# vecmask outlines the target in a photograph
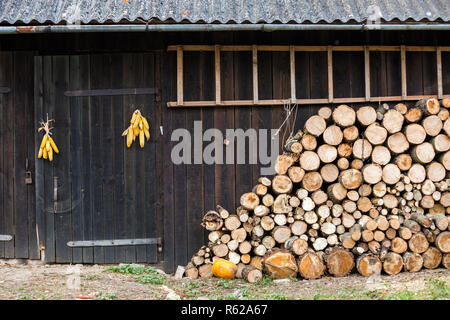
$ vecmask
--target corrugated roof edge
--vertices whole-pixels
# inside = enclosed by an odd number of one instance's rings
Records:
[[[257,23],[253,23],[249,20],[244,20],[240,22],[233,20],[228,21],[227,23],[223,23],[217,20],[210,23],[206,22],[203,20],[192,21],[188,19],[183,19],[179,21],[172,19],[162,21],[156,18],[152,18],[147,21],[144,18],[138,17],[133,21],[127,20],[128,19],[115,20],[111,19],[100,21],[96,20],[92,20],[87,23],[84,22],[80,23],[81,25],[122,24],[146,24],[144,23],[153,24],[299,24],[296,21],[292,20],[285,22],[279,20],[275,20],[269,23],[263,20],[262,20]],[[57,23],[51,20],[41,21],[34,19],[28,21],[18,20],[13,24],[11,24],[5,20],[0,21],[0,25],[9,26],[43,25],[60,25],[75,24],[73,23],[69,23],[65,20],[62,20]],[[417,20],[410,17],[408,20],[403,21],[398,19],[386,20],[381,20],[381,24],[390,23],[404,24],[421,23],[446,23],[450,24],[450,21],[446,21],[440,18],[432,20],[426,19]],[[317,22],[306,20],[300,25],[315,24],[352,24],[361,25],[365,24],[353,19],[349,19],[345,21],[339,20],[329,22],[325,20],[320,20]]]

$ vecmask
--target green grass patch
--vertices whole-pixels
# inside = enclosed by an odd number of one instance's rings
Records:
[[[136,264],[123,264],[118,266],[110,266],[105,269],[105,271],[119,273],[129,275],[137,275],[134,279],[138,282],[148,284],[159,284],[157,285],[165,284],[167,279],[167,275],[159,272],[152,266],[147,266]]]
[[[109,293],[105,293],[101,290],[99,290],[96,295],[100,300],[114,300],[116,297],[116,293],[117,292],[113,291]]]

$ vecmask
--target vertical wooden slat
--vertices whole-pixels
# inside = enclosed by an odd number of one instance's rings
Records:
[[[402,98],[405,98],[407,95],[407,87],[406,68],[406,52],[405,47],[403,44],[401,47],[401,74],[402,94]]]
[[[371,86],[370,85],[370,51],[369,51],[367,46],[365,46],[364,51],[365,74],[365,97],[366,101],[369,101],[371,96],[370,91]]]
[[[215,98],[216,104],[220,104],[221,102],[221,79],[220,64],[221,66],[220,57],[220,47],[219,45],[215,45],[214,59],[215,65]]]
[[[125,223],[123,231],[123,236],[130,238],[135,238],[135,229],[136,223],[140,223],[136,219],[137,202],[136,199],[137,195],[136,176],[136,169],[138,148],[140,148],[138,139],[136,139],[130,148],[127,148],[124,152],[124,175],[125,183],[124,187],[125,205]],[[138,73],[136,60],[132,54],[125,54],[123,61],[123,85],[136,86],[136,78]],[[128,120],[128,123],[135,109],[137,108],[135,98],[131,96],[123,96],[124,112],[124,118]],[[136,254],[135,247],[131,246],[126,246],[126,262],[136,262]]]
[[[151,222],[153,225],[151,236],[164,236],[164,210],[163,206],[164,200],[164,195],[163,190],[164,180],[163,159],[164,153],[163,151],[166,147],[163,136],[160,130],[163,124],[163,113],[167,109],[163,103],[161,97],[161,90],[162,86],[161,81],[162,76],[161,71],[162,58],[160,53],[158,52],[152,54],[153,62],[152,76],[154,85],[160,90],[155,97],[155,106],[152,111],[154,115],[153,126],[150,127],[150,134],[153,135],[155,142],[155,165],[154,169],[156,177],[155,178],[155,183],[160,187],[156,190],[153,190],[153,185],[150,186],[155,194],[155,205],[154,203],[156,219]],[[147,246],[147,261],[150,263],[159,261],[158,259],[162,261],[162,253],[157,250],[156,246]]]
[[[61,213],[54,214],[55,224],[56,262],[67,263],[72,262],[72,248],[67,246],[67,242],[72,240],[71,233],[71,215],[72,211],[71,192],[71,175],[69,174],[70,164],[70,131],[67,130],[70,128],[70,108],[68,98],[64,96],[63,92],[68,89],[69,73],[69,56],[55,56],[53,59],[53,83],[55,90],[55,98],[54,111],[51,118],[56,120],[52,125],[54,126],[53,135],[54,140],[60,150],[59,154],[54,155],[53,165],[54,175],[58,177],[57,208]]]
[[[157,159],[160,155],[156,147],[161,137],[159,131],[160,121],[159,106],[155,100],[155,95],[144,95],[143,109],[144,115],[149,122],[150,140],[145,140],[144,154],[145,158],[144,162],[145,166],[144,186],[143,203],[144,208],[143,213],[145,216],[145,238],[152,238],[158,236],[157,230],[157,226],[159,222],[157,212],[157,204],[160,188],[154,188],[155,185],[161,186],[158,180],[156,168]],[[159,85],[155,83],[155,77],[158,73],[155,70],[155,54],[149,53],[143,55],[143,83],[139,84],[151,87],[156,87]],[[156,245],[147,245],[145,249],[145,262],[149,263],[153,263],[157,262],[157,250]],[[137,257],[139,258],[139,251],[137,251]]]
[[[14,108],[13,91],[4,96],[4,109],[5,113],[2,114],[6,121],[4,123],[4,144],[3,148],[4,160],[4,173],[3,177],[4,181],[4,205],[3,209],[4,227],[2,231],[6,234],[14,236],[14,153],[14,119],[15,112]],[[14,58],[12,52],[5,53],[5,64],[1,71],[5,74],[6,82],[9,86],[13,86],[13,72]],[[14,258],[15,254],[14,245],[15,240],[14,237],[11,241],[5,242],[5,258]]]
[[[104,174],[103,170],[104,166],[101,149],[99,150],[97,141],[104,141],[102,129],[103,125],[103,114],[104,108],[102,104],[103,97],[91,97],[91,110],[90,108],[91,117],[92,134],[90,142],[91,172],[91,178],[90,182],[91,186],[92,216],[92,240],[105,240],[103,232],[103,209],[102,204],[104,183],[103,178]],[[91,61],[91,83],[93,88],[103,87],[105,79],[104,74],[106,66],[102,55],[93,55]],[[104,247],[94,247],[94,263],[104,263]],[[133,210],[130,205],[129,210]],[[128,213],[127,209],[124,214]]]
[[[94,210],[92,194],[93,185],[92,187],[93,176],[93,172],[91,160],[94,151],[91,147],[91,141],[95,139],[94,134],[94,129],[91,124],[92,116],[93,98],[89,98],[81,105],[81,132],[83,132],[81,141],[82,155],[81,159],[83,199],[82,200],[82,217],[83,225],[82,232],[83,240],[93,240],[93,214]],[[90,89],[92,84],[91,75],[94,69],[92,65],[92,54],[84,57],[83,62],[85,71],[81,75],[81,81],[83,84],[83,88]],[[83,248],[83,263],[94,263],[94,249],[89,247],[87,248]]]
[[[44,196],[44,205],[42,208],[46,221],[45,244],[45,260],[48,262],[55,262],[56,257],[55,252],[55,216],[53,212],[53,179],[54,171],[51,163],[47,161],[43,161],[45,188],[43,192]],[[56,94],[53,83],[54,79],[53,74],[53,56],[46,56],[44,59],[44,75],[42,81],[44,82],[43,119],[46,119],[48,113],[50,119],[54,114],[54,110],[55,100],[54,98]],[[42,139],[42,133],[39,138]],[[58,144],[58,140],[54,142]]]
[[[187,241],[187,254],[188,260],[204,244],[200,235],[204,232],[198,222],[202,219],[203,208],[201,199],[202,191],[202,181],[201,152],[198,160],[194,150],[192,157],[194,162],[186,165],[186,187],[185,191],[188,196],[186,198],[186,219]],[[201,81],[204,71],[204,67],[199,53],[190,53],[185,55],[186,65],[185,71],[186,95],[186,99],[191,100],[199,98],[202,84]],[[198,137],[202,132],[195,133],[194,128],[195,121],[201,120],[201,108],[186,111],[186,124],[185,128],[193,135],[194,139],[192,147],[195,149],[202,147],[202,140]],[[221,102],[217,100],[218,94],[220,99],[220,92],[217,87],[221,82],[217,83],[217,77],[220,77],[220,69],[218,74],[216,68],[216,104]],[[216,45],[215,58],[215,66],[220,68],[220,64],[217,64],[217,55],[221,53]],[[195,197],[189,197],[189,195],[198,195]]]
[[[147,152],[152,148],[152,142],[145,140],[144,148],[140,147],[138,139],[136,139],[136,164],[135,168],[136,174],[136,211],[134,217],[135,230],[134,237],[137,238],[147,238],[147,219],[151,219],[151,214],[146,209],[146,201],[152,201],[151,190],[147,188],[148,180],[153,180],[151,170],[147,167],[151,154]],[[147,83],[144,79],[144,58],[142,53],[132,55],[136,63],[136,71],[134,75],[135,87],[142,87],[146,85],[153,86],[153,83]],[[149,114],[149,109],[153,106],[146,101],[146,95],[135,95],[135,105],[140,109],[144,116],[151,120],[152,119]],[[136,262],[145,262],[147,258],[147,251],[145,245],[135,246],[136,256]]]
[[[45,247],[45,214],[43,209],[45,204],[44,199],[44,167],[42,159],[35,157],[35,193],[36,201],[35,205],[36,225],[36,236],[38,239],[38,249],[39,257],[42,258],[40,255],[40,249]],[[34,116],[34,128],[33,133],[35,137],[35,147],[40,145],[42,136],[36,132],[39,127],[39,122],[43,117],[43,58],[39,56],[34,59],[34,102],[35,107]]]
[[[171,149],[174,144],[171,140],[171,132],[173,127],[172,116],[175,111],[164,107],[163,120],[163,132],[164,148],[161,150],[163,154],[163,161],[164,181],[163,185],[164,203],[164,244],[163,248],[164,252],[164,270],[172,273],[175,268],[175,221],[174,188],[174,166],[171,157]],[[161,83],[167,89],[162,92],[162,101],[169,101],[177,94],[176,87],[178,82],[173,77],[174,72],[173,63],[169,62],[175,57],[169,52],[161,53],[162,60],[161,67]]]
[[[438,99],[442,99],[443,92],[442,75],[442,58],[441,49],[442,48],[438,47],[436,49],[436,54],[437,74],[437,79],[438,95]]]
[[[81,126],[81,107],[84,100],[89,98],[75,97],[69,98],[71,123],[70,130],[70,151],[71,163],[70,163],[72,183],[71,189],[72,215],[72,240],[82,240],[82,229],[83,225],[82,212],[82,198],[83,192],[81,174],[82,174],[81,165],[81,155],[82,157],[81,142],[82,135]],[[81,70],[80,60],[80,56],[70,56],[69,60],[70,68],[69,73],[70,77],[69,82],[69,88],[72,90],[84,89],[85,84],[81,82],[81,74],[87,70]],[[72,248],[73,263],[82,263],[83,259],[82,255],[83,249],[81,248]]]
[[[259,98],[258,97],[258,54],[257,49],[255,45],[253,45],[252,48],[252,63],[253,67],[252,71],[253,77],[253,100],[255,104],[258,103]]]
[[[295,53],[294,46],[290,46],[290,72],[291,92],[291,101],[292,103],[296,103],[296,78],[295,59]]]
[[[183,105],[183,54],[183,50],[182,46],[177,46],[177,104],[179,105]]]
[[[3,152],[0,155],[0,233],[5,235],[5,223],[4,218],[5,214],[4,207],[4,197],[5,191],[7,187],[4,180],[6,167],[5,169],[4,158],[6,157]],[[4,151],[4,147],[7,142],[6,137],[5,139],[6,133],[5,129],[6,125],[6,117],[0,117],[0,149]],[[9,87],[9,83],[7,83],[4,70],[6,53],[2,52],[0,55],[0,85]],[[6,114],[6,94],[0,94],[0,114]],[[4,242],[0,242],[0,258],[4,258]]]
[[[112,98],[111,111],[113,115],[113,136],[112,140],[113,150],[112,159],[113,163],[114,195],[114,204],[113,208],[115,225],[110,228],[114,228],[114,234],[117,239],[127,238],[126,231],[126,216],[124,213],[126,209],[125,205],[124,176],[124,163],[125,153],[129,151],[127,148],[125,139],[117,134],[129,126],[130,115],[124,113],[124,101],[123,96],[116,96]],[[124,71],[123,60],[123,54],[116,54],[112,56],[112,71],[113,75],[111,84],[112,88],[119,88],[124,87],[123,75]],[[123,246],[119,246],[115,248],[115,263],[126,262],[126,257],[127,247]]]
[[[28,234],[27,199],[27,186],[24,181],[27,152],[26,140],[27,132],[27,126],[26,119],[31,110],[29,110],[29,101],[27,101],[28,88],[27,84],[28,80],[26,77],[30,73],[27,69],[27,53],[22,51],[14,53],[13,89],[11,93],[13,95],[15,112],[13,118],[7,119],[14,122],[14,141],[14,155],[9,154],[14,158],[14,185],[8,186],[14,190],[14,230],[15,258],[28,258]]]
[[[106,96],[102,98],[101,107],[103,109],[102,120],[102,145],[101,156],[103,163],[103,178],[102,210],[103,238],[106,239],[112,239],[116,238],[114,232],[114,182],[113,162],[110,157],[115,154],[114,153],[117,144],[113,144],[113,140],[116,134],[112,129],[113,125],[112,96]],[[112,80],[114,74],[112,70],[112,60],[111,55],[104,55],[102,60],[105,65],[104,74],[105,82],[102,87],[107,88],[112,88]],[[114,247],[104,247],[104,263],[115,263],[115,251]]]
[[[327,57],[328,77],[328,99],[330,103],[333,102],[333,95],[334,97],[333,88],[333,56],[332,47],[330,46],[328,46],[327,51]]]

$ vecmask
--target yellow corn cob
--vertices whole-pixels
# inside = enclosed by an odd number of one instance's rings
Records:
[[[134,112],[133,114],[130,122],[132,123],[130,124],[134,124],[135,121],[137,116],[137,112]]]
[[[143,148],[145,143],[144,134],[143,130],[140,130],[139,135],[139,139],[141,148]]]
[[[53,151],[50,147],[50,150],[48,152],[48,157],[49,161],[53,161]]]
[[[128,130],[127,137],[127,147],[129,148],[131,145],[133,141],[133,132],[132,130]]]
[[[50,140],[49,142],[50,137],[48,137],[46,143],[45,147],[46,147],[48,153],[51,149]]]
[[[137,128],[139,124],[140,120],[140,116],[137,116],[134,122],[133,123],[133,128]]]
[[[150,134],[148,129],[144,129],[144,133],[147,140],[151,139],[150,138]]]
[[[40,148],[39,150],[38,157],[39,159],[42,158],[43,154],[43,148]]]
[[[142,121],[144,126],[148,131],[149,129],[149,125],[145,117],[142,117]]]
[[[141,131],[144,127],[143,122],[141,117],[141,120],[139,122],[139,129],[141,129]]]
[[[138,127],[134,127],[133,130],[134,136],[135,136],[139,135],[139,131],[140,131]]]
[[[43,148],[43,157],[44,159],[48,159],[48,153],[46,148]]]
[[[47,140],[47,136],[48,137],[46,133],[43,138],[41,143],[40,148],[44,148],[46,144]]]
[[[55,143],[51,137],[49,137],[50,144],[55,153],[58,154],[59,152],[59,151]]]

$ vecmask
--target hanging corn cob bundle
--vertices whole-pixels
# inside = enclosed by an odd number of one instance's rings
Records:
[[[130,123],[130,125],[122,134],[122,136],[126,136],[127,145],[128,149],[138,136],[139,138],[139,142],[142,149],[145,144],[145,139],[150,140],[149,125],[145,117],[143,117],[139,109],[136,109],[133,113]]]
[[[53,120],[48,120],[45,122],[40,122],[41,126],[38,130],[38,132],[44,130],[45,132],[44,136],[42,140],[38,154],[38,158],[42,158],[50,160],[48,161],[53,161],[54,152],[58,155],[59,151],[53,139],[52,139],[50,130],[54,129],[49,126],[50,122],[55,121]]]

